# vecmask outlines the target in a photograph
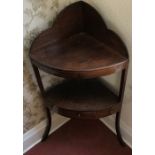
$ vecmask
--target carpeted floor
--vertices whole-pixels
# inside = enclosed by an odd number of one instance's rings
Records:
[[[131,149],[128,147],[122,147],[117,140],[117,138],[101,121],[97,120],[80,120],[72,119],[60,128],[50,135],[46,141],[37,145],[30,150],[24,155],[131,155],[132,153]]]

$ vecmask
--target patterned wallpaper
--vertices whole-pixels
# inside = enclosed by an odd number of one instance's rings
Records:
[[[29,59],[28,55],[30,46],[33,40],[40,32],[49,27],[52,26],[52,23],[59,11],[63,9],[66,6],[73,2],[78,1],[76,0],[44,0],[46,1],[40,0],[24,0],[24,13],[23,11],[24,18],[24,22],[23,20],[24,26],[24,33],[23,31],[24,37],[24,45],[23,64],[24,68],[23,75],[23,90],[24,94],[23,99],[23,127],[24,133],[31,129],[32,128],[45,118],[44,108],[42,99],[41,98],[40,94],[34,75]],[[55,84],[55,83],[60,81],[62,79],[57,77],[50,75],[41,72],[41,76],[42,76],[45,87],[48,87],[50,83],[51,84]],[[131,94],[131,89],[129,86],[127,90],[127,98],[130,100],[127,102],[131,102],[131,96],[128,94]],[[89,2],[88,1],[94,4],[97,1],[100,5],[99,1],[87,0],[85,1]]]
[[[45,0],[47,1],[39,0],[24,0],[24,22],[23,20],[24,26],[24,42],[23,67],[24,65],[23,74],[23,95],[24,93],[23,100],[23,115],[24,113],[23,120],[23,127],[24,133],[33,127],[45,118],[45,116],[43,102],[40,95],[35,79],[29,59],[28,54],[31,43],[36,36],[42,31],[52,25],[52,23],[58,12],[59,5],[59,1],[57,0]],[[55,76],[48,75],[42,72],[41,73],[45,86],[47,87],[50,83],[55,83],[61,79],[55,77]],[[67,1],[68,5],[72,1]]]

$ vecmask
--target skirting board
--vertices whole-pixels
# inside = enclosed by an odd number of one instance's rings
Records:
[[[43,121],[30,130],[24,134],[23,139],[23,152],[25,153],[41,141],[41,138],[45,128],[46,124],[45,120],[43,120]],[[53,125],[51,131],[50,129],[50,134],[56,130],[68,121],[71,119],[64,117],[57,114],[54,114],[52,119],[52,123]],[[123,137],[124,140],[127,145],[131,148],[132,146],[131,129],[128,127],[123,123],[121,123],[121,130]],[[115,122],[113,117],[110,116],[110,117],[100,119],[112,132],[116,134],[115,128],[114,126]]]
[[[46,120],[43,120],[42,122],[37,125],[33,128],[31,129],[23,135],[23,153],[25,153],[41,141],[41,138],[43,134],[44,130],[46,126]],[[50,134],[56,130],[68,121],[69,121],[69,118],[64,117],[57,114],[53,114],[52,117],[52,129],[50,130]]]
[[[126,144],[131,148],[132,148],[132,132],[131,128],[126,125],[123,121],[120,121],[120,128],[122,136],[123,139]],[[101,118],[100,120],[115,134],[116,134],[115,125],[115,118],[112,114],[112,116],[109,116],[105,118]]]

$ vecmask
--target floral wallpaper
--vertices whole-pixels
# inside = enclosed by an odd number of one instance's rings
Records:
[[[23,46],[24,44],[23,51],[23,83],[23,116],[23,131],[24,133],[31,129],[45,118],[45,115],[43,103],[34,75],[29,59],[28,53],[29,53],[30,46],[35,37],[42,31],[46,29],[51,26],[52,26],[53,21],[58,13],[66,6],[73,2],[78,1],[76,0],[44,0],[46,1],[40,0],[23,0],[24,4],[23,9],[24,10],[23,15],[24,16],[23,27],[24,32],[23,33]],[[46,74],[43,72],[41,72],[41,76],[42,76],[45,87],[47,87],[50,85],[60,81],[62,79],[60,78]],[[131,85],[129,85],[127,91],[125,92],[129,95],[126,95],[126,100],[128,100],[128,102],[131,102],[131,95],[130,97],[131,91]],[[93,4],[97,3],[100,4],[101,1],[86,0],[86,2],[90,2]],[[101,13],[103,9],[101,7],[100,11]],[[110,4],[110,1],[106,2]],[[99,7],[100,5],[95,5]]]
[[[29,59],[28,55],[30,47],[31,44],[34,38],[42,31],[50,26],[52,26],[52,23],[54,19],[59,11],[59,0],[45,0],[47,1],[39,0],[24,0],[24,7],[23,5],[24,10],[23,14],[24,16],[23,27],[24,25],[24,30],[23,34],[24,38],[23,45],[24,43],[23,52],[24,50],[23,59],[23,95],[23,126],[23,131],[24,133],[35,126],[37,124],[45,118],[44,108],[43,103],[34,75]],[[61,79],[54,76],[45,74],[46,73],[41,72],[41,73],[45,87],[48,87],[49,84],[53,84],[59,81]],[[69,4],[72,2],[68,0],[65,4]]]

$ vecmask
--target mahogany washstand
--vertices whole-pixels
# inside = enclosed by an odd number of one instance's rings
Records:
[[[88,4],[82,1],[79,1],[68,6],[63,10],[59,14],[53,23],[52,27],[42,32],[33,42],[30,51],[30,58],[39,87],[46,106],[47,120],[47,125],[43,136],[42,141],[48,137],[51,125],[51,109],[60,114],[71,118],[90,119],[98,119],[116,113],[116,117],[115,124],[117,136],[121,144],[124,145],[120,130],[120,114],[123,100],[129,60],[127,49],[118,35],[107,27],[104,21],[95,9]],[[112,92],[104,83],[100,77],[102,76],[109,75],[118,71],[122,71],[119,94],[118,95]],[[39,69],[57,76],[64,77],[63,81],[47,90],[44,89],[40,74],[38,69]]]

